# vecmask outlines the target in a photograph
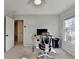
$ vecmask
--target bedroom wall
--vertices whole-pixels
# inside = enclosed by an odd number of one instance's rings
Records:
[[[24,29],[24,36],[23,43],[24,41],[24,46],[28,45],[32,45],[32,35],[35,34],[36,34],[36,29],[41,28],[39,29],[44,28],[45,30],[45,28],[49,30],[47,31],[51,33],[50,34],[54,36],[59,37],[59,28],[58,30],[59,26],[58,28],[59,23],[58,25],[59,21],[58,23],[59,17],[58,16],[46,15],[37,15],[31,16],[33,15],[30,15],[26,16],[16,16],[14,17],[16,21],[17,20],[24,20],[24,26],[26,26]]]

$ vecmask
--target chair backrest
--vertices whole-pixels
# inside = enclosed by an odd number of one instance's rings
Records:
[[[40,40],[39,41],[41,45],[43,45],[42,49],[43,47],[44,49],[44,50],[49,51],[50,47],[49,47],[51,43],[51,40],[52,36],[50,35],[48,35],[49,33],[46,35],[44,35],[44,34],[40,36]],[[39,45],[39,44],[38,43],[38,45]],[[37,47],[38,49],[38,46]],[[45,45],[45,48],[44,47]]]
[[[50,48],[49,46],[51,45],[51,40],[52,36],[50,35],[46,35],[48,36],[43,36],[43,40],[45,45],[45,51],[48,52]]]

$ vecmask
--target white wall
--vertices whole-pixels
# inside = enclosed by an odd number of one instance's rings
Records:
[[[73,6],[63,12],[60,16],[60,21],[59,19],[60,22],[60,26],[59,24],[60,30],[60,32],[59,30],[62,40],[63,38],[62,43],[62,48],[74,56],[75,56],[75,45],[67,42],[65,41],[64,40],[64,19],[65,19],[75,16],[75,6]]]
[[[58,31],[59,33],[58,24],[59,17],[58,16],[44,15],[39,16],[41,15],[36,16],[38,15],[31,16],[33,15],[28,15],[30,16],[15,16],[15,20],[24,20],[24,26],[26,26],[26,28],[24,28],[24,45],[26,46],[27,45],[31,45],[32,43],[32,39],[31,39],[33,34],[36,34],[36,29],[39,28],[45,28],[49,30],[47,31],[51,33],[49,34],[55,35],[53,36],[59,37],[59,35]]]

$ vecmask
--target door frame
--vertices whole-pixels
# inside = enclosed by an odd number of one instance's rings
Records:
[[[4,16],[4,52],[6,52],[6,16]]]
[[[24,42],[23,43],[24,39],[23,41],[24,37],[23,39],[24,35],[24,20],[14,20],[14,47],[15,45],[15,21],[22,21],[23,24],[22,28],[23,26],[22,30],[23,28],[22,37],[22,46]]]

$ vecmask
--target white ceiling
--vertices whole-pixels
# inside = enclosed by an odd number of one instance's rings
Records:
[[[68,8],[73,5],[74,5],[75,0],[46,0],[46,3],[39,7],[36,7],[30,4],[28,4],[28,0],[4,0],[4,8],[5,14],[19,15],[44,15],[42,14],[47,15],[57,15],[61,13]]]

